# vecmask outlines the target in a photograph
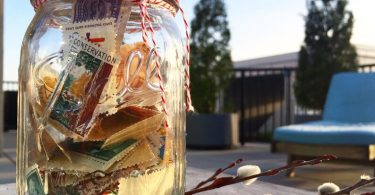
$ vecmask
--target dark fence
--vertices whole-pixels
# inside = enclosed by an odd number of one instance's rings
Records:
[[[12,129],[16,129],[17,127],[17,112],[18,86],[18,82],[12,81],[4,81],[3,83],[4,97],[4,130],[6,131]]]
[[[267,138],[271,136],[272,129],[278,126],[291,123],[292,104],[291,87],[293,76],[295,73],[295,68],[284,68],[280,69],[235,69],[235,79],[229,87],[226,94],[228,94],[225,99],[233,104],[234,110],[239,114],[240,124],[240,141],[242,144],[248,141],[261,140],[267,140]]]
[[[242,144],[249,141],[270,141],[272,137],[273,132],[276,127],[286,125],[304,122],[314,120],[318,120],[322,117],[320,111],[306,109],[298,105],[295,98],[293,86],[295,82],[296,68],[282,68],[258,69],[234,69],[235,79],[225,92],[225,102],[231,106],[235,112],[239,114],[240,140]],[[358,69],[359,72],[375,72],[375,64],[360,66]]]
[[[296,68],[278,68],[257,69],[234,69],[235,78],[224,94],[225,100],[233,110],[239,114],[240,122],[240,142],[243,144],[249,141],[268,141],[271,139],[274,129],[279,126],[320,119],[321,113],[317,111],[306,109],[299,106],[296,101],[294,95],[293,87],[295,80]],[[18,82],[10,81],[3,81],[4,99],[4,130],[16,129],[17,123],[17,104]],[[368,65],[363,65],[358,68],[358,72],[375,72],[375,63]]]
[[[359,72],[375,72],[375,64],[369,64],[367,65],[363,65],[359,66],[358,71]]]

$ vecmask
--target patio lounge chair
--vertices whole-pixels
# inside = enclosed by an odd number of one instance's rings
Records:
[[[344,159],[352,161],[369,163],[374,166],[375,164],[375,74],[367,73],[340,73],[333,77],[324,108],[322,120],[302,124],[285,126],[276,129],[273,137],[274,141],[272,147],[273,152],[288,153],[288,162],[302,158],[311,157],[326,154],[333,154],[339,157],[339,159]],[[293,177],[294,173],[292,169],[287,175]]]

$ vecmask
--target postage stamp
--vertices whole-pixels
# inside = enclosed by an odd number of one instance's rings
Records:
[[[119,47],[123,39],[127,23],[129,19],[131,12],[131,2],[127,1],[119,0],[74,0],[74,11],[72,21],[72,23],[77,23],[90,21],[95,20],[99,20],[113,18],[116,27],[115,31],[117,35],[115,36],[116,42],[116,48]]]
[[[70,156],[72,160],[71,162],[61,157],[58,157],[50,160],[48,164],[46,164],[46,169],[61,169],[65,171],[75,171],[84,172],[88,173],[96,171],[107,171],[113,164],[122,159],[126,156],[138,145],[138,140],[131,139],[104,149],[101,148],[103,142],[79,142],[75,143],[73,142],[67,143]]]
[[[93,157],[93,158],[108,162],[114,158],[119,154],[137,142],[136,140],[131,139],[122,143],[103,149],[101,147],[103,143],[101,142],[94,142],[88,146],[86,144],[88,143],[74,143],[70,144],[70,150],[76,153],[77,153],[88,156]]]
[[[100,115],[94,124],[89,131],[88,135],[84,139],[83,141],[103,141],[110,137],[114,134],[119,132],[141,121],[151,117],[159,113],[159,112],[152,110],[146,108],[133,106],[128,106],[130,107],[120,108],[115,114],[107,116],[105,115]]]
[[[75,0],[73,21],[76,22],[89,21],[87,20],[100,19],[108,18],[112,17],[117,19],[120,12],[121,4],[122,4],[122,0]]]
[[[45,195],[43,184],[41,177],[39,173],[39,170],[37,166],[32,166],[34,167],[31,167],[29,172],[28,172],[26,177],[27,179],[28,194],[31,195]]]
[[[164,168],[150,172],[144,174],[137,177],[133,177],[121,178],[119,185],[119,190],[118,195],[127,195],[132,194],[130,195],[147,194],[172,194],[174,182],[175,166],[171,165]]]
[[[111,192],[118,191],[118,185],[114,185],[114,183],[116,183],[122,178],[126,178],[130,176],[132,172],[133,171],[138,169],[138,167],[129,167],[131,168],[118,170],[117,171],[109,173],[99,177],[95,176],[97,172],[89,174],[88,173],[88,178],[86,178],[86,179],[76,183],[72,186],[60,188],[60,193],[54,193],[57,194],[78,194],[87,195],[98,194],[99,191],[101,195],[102,194],[107,194],[105,191],[107,190]],[[65,189],[69,189],[70,188],[69,192]],[[118,193],[114,193],[112,194],[116,194]]]
[[[95,109],[101,97],[102,92],[106,84],[114,66],[116,66],[120,61],[116,54],[107,51],[83,39],[78,35],[69,35],[69,47],[64,48],[65,63],[67,63],[65,71],[62,74],[58,85],[62,85],[61,90],[55,99],[51,100],[53,105],[50,117],[53,121],[51,123],[63,132],[68,132],[68,136],[77,135],[83,137],[88,133],[88,128],[87,126],[91,120]],[[56,86],[57,90],[60,86]]]
[[[119,161],[110,168],[111,171],[119,170],[120,169],[124,169],[137,165],[152,161],[155,165],[157,164],[159,160],[158,155],[153,152],[150,145],[149,145],[148,141],[144,140],[140,141],[139,145],[133,150],[131,154],[127,156],[123,159]]]
[[[164,159],[166,146],[166,135],[162,135],[164,134],[160,132],[160,129],[159,131],[150,133],[147,137],[148,142],[149,142],[152,147],[153,150],[156,155],[157,153],[160,159]],[[162,131],[167,131],[163,129],[162,129]]]
[[[85,164],[94,168],[94,166],[97,170],[106,171],[110,167],[116,162],[120,160],[125,156],[139,144],[136,140],[131,139],[124,142],[110,147],[105,149],[101,149],[102,143],[97,144],[89,150],[83,149],[80,147],[80,143],[77,143],[77,146],[72,146],[73,155],[76,160],[82,162],[86,162]]]
[[[69,35],[74,34],[78,34],[82,37],[84,37],[87,41],[105,48],[109,50],[116,48],[116,24],[114,18],[106,18],[102,19],[92,20],[74,23],[71,23],[64,25],[63,34],[64,32],[64,40],[69,40]]]
[[[125,140],[132,139],[138,139],[138,140],[146,137],[151,132],[159,130],[164,120],[164,113],[160,113],[141,121],[134,124],[114,134],[107,139],[102,146],[103,148],[120,143]]]

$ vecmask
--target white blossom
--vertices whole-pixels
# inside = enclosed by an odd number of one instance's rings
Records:
[[[361,175],[360,179],[361,177],[361,180],[369,180],[372,178],[368,175],[366,174],[362,174],[364,175]]]
[[[243,178],[254,175],[261,173],[261,168],[260,170],[259,166],[251,165],[244,165],[246,166],[239,167],[237,171],[237,177],[239,178]],[[247,180],[243,182],[246,185],[250,185],[258,178],[254,178],[254,179]]]
[[[333,183],[328,182],[323,184],[318,187],[318,191],[319,195],[323,195],[336,192],[340,190],[340,187]]]

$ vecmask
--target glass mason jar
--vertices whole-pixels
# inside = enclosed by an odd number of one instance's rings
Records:
[[[17,142],[17,194],[84,194],[124,194],[128,195],[153,194],[184,194],[185,163],[185,107],[184,74],[186,55],[183,40],[174,21],[174,15],[178,7],[175,1],[170,0],[158,1],[150,1],[146,4],[128,0],[48,0],[40,5],[27,31],[23,42],[19,75],[18,133]]]

